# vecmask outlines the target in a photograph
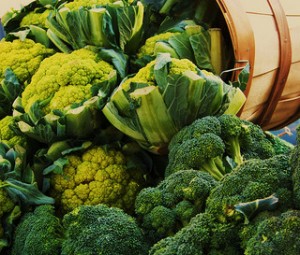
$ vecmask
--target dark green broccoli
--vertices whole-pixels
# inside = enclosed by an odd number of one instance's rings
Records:
[[[221,124],[221,137],[225,143],[226,145],[226,152],[234,161],[237,165],[240,165],[243,161],[243,157],[241,153],[240,142],[240,136],[242,132],[242,122],[240,118],[234,115],[230,115],[224,114],[218,117],[218,119]]]
[[[121,209],[107,206],[103,204],[93,206],[83,205],[75,209],[69,213],[59,217],[54,214],[54,207],[49,205],[43,205],[39,206],[32,212],[27,212],[17,226],[12,245],[12,255],[40,255],[59,254],[63,255],[78,254],[92,255],[96,254],[109,255],[115,254],[122,255],[146,255],[148,251],[149,246],[145,239],[144,235],[133,217],[127,214]]]
[[[294,197],[295,209],[296,207],[299,211],[300,209],[300,125],[299,125],[296,130],[297,130],[296,144],[292,152],[291,153],[290,161],[293,173],[293,185]]]
[[[168,176],[173,173],[179,170],[189,169],[193,169],[202,170],[207,172],[211,174],[216,180],[220,180],[226,172],[225,167],[223,163],[223,155],[225,152],[225,145],[221,138],[217,135],[213,133],[205,133],[196,138],[191,138],[184,141],[177,147],[175,151],[172,151],[169,156],[170,161],[166,169],[165,175]],[[170,158],[171,156],[174,158]]]
[[[260,217],[244,227],[240,232],[241,242],[245,252],[244,254],[251,255],[272,255],[276,254],[285,255],[300,255],[300,241],[299,237],[300,227],[300,211],[290,209],[278,215],[274,215],[270,214],[264,215],[264,217]]]
[[[152,240],[153,243],[164,237],[172,235],[189,223],[190,219],[200,212],[204,210],[206,200],[212,188],[216,186],[217,182],[212,176],[205,172],[194,170],[183,170],[174,173],[167,177],[155,187],[150,187],[142,189],[136,198],[135,209],[139,222],[141,226]]]
[[[281,154],[268,159],[253,159],[245,161],[224,177],[220,183],[212,190],[207,200],[206,207],[206,211],[216,216],[220,222],[227,222],[244,220],[244,216],[233,207],[240,203],[252,201],[265,198],[275,194],[279,201],[278,206],[278,210],[282,210],[293,207],[292,196],[292,173],[289,162],[289,158],[287,155]]]
[[[221,223],[216,220],[213,215],[206,213],[200,213],[191,219],[190,223],[179,231],[173,236],[165,238],[154,244],[150,250],[149,255],[204,255],[227,254],[238,255],[242,254],[239,244],[239,237],[237,233],[239,232],[241,226],[230,223]]]
[[[266,159],[274,156],[275,154],[275,150],[272,143],[268,138],[266,134],[262,128],[258,125],[246,120],[242,120],[242,132],[240,136],[240,143],[241,153],[246,160],[249,159],[255,158]]]
[[[65,238],[62,244],[62,255],[79,254],[92,255],[96,254],[109,255],[115,254],[122,255],[139,255],[148,254],[148,247],[141,229],[137,226],[135,219],[131,216],[127,214],[121,209],[113,207],[109,207],[103,204],[93,206],[83,205],[78,207],[68,214],[64,215],[62,223],[65,230]]]
[[[15,231],[13,244],[12,247],[12,255],[39,255],[60,254],[61,250],[61,246],[63,235],[63,229],[59,219],[55,215],[55,208],[51,205],[42,205],[35,208],[34,212],[27,212],[22,218],[20,222],[17,226]]]
[[[168,147],[169,151],[168,157],[169,161],[165,171],[165,177],[179,170],[190,169],[201,170],[209,172],[216,180],[221,180],[225,174],[229,172],[238,165],[240,165],[243,161],[254,158],[264,159],[272,157],[276,154],[272,143],[260,126],[248,121],[241,119],[234,115],[226,114],[218,116],[207,116],[196,120],[189,125],[181,129],[171,140]]]

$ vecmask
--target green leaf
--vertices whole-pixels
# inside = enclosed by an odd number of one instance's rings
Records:
[[[1,82],[0,93],[0,118],[10,114],[9,113],[12,111],[12,105],[14,100],[18,97],[22,90],[22,87],[17,78],[15,74],[12,70],[11,68],[7,68],[4,73],[4,78]]]
[[[109,63],[112,63],[118,72],[120,76],[121,79],[125,78],[127,76],[128,62],[128,56],[123,53],[123,52],[112,49],[106,49],[102,48],[99,53],[100,58]]]
[[[250,72],[250,64],[248,63],[242,70],[239,74],[238,77],[237,81],[235,81],[231,82],[231,85],[235,87],[239,88],[243,91],[245,91],[247,84],[249,80]]]
[[[265,210],[275,210],[278,205],[279,200],[274,193],[270,196],[265,198],[255,200],[250,202],[240,203],[236,205],[234,205],[235,210],[243,214],[245,218],[245,224],[249,223],[251,219],[252,218],[258,213]]]
[[[8,178],[5,182],[5,189],[12,198],[16,200],[20,200],[22,202],[26,205],[31,205],[50,204],[54,204],[54,199],[43,194],[37,187],[35,183],[31,184],[25,183],[14,179]]]
[[[43,175],[46,175],[50,173],[63,174],[63,170],[64,166],[68,164],[68,162],[69,162],[67,158],[60,158],[56,160],[49,166],[47,167],[43,170]]]

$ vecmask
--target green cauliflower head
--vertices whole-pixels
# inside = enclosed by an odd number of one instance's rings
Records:
[[[35,102],[43,102],[43,109],[45,114],[57,109],[61,110],[73,104],[79,104],[93,96],[92,87],[115,77],[116,77],[116,72],[113,67],[113,66],[106,62],[98,59],[96,53],[93,52],[87,49],[80,49],[69,54],[67,53],[57,53],[43,61],[40,67],[32,79],[31,83],[27,86],[22,94],[22,104],[26,113]]]
[[[43,44],[37,43],[30,39],[21,40],[16,39],[11,42],[9,41],[0,41],[0,59],[6,61],[1,61],[0,66],[0,79],[3,79],[6,68],[11,68],[16,75],[18,79],[21,84],[29,82],[33,74],[36,72],[42,61],[42,60],[56,52],[52,49],[46,48]]]
[[[142,178],[142,170],[138,175],[139,169],[135,169],[135,174],[131,174],[131,172],[126,165],[126,157],[121,151],[113,149],[107,149],[102,146],[96,146],[87,150],[81,154],[71,154],[67,155],[68,163],[64,166],[62,174],[51,174],[50,179],[51,187],[50,192],[56,199],[63,212],[68,212],[74,209],[80,205],[95,205],[101,203],[121,208],[129,212],[133,210],[133,206],[137,193],[141,188],[143,183]]]

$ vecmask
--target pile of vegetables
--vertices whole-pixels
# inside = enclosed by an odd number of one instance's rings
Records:
[[[164,0],[159,1],[147,0],[36,0],[18,10],[11,10],[1,17],[5,34],[0,41],[0,201],[0,254],[48,255],[53,254],[154,255],[273,254],[300,255],[300,244],[298,234],[300,230],[300,127],[297,145],[289,144],[252,122],[240,119],[238,114],[246,100],[244,93],[249,77],[249,65],[241,70],[237,79],[233,81],[228,72],[234,62],[233,51],[220,11],[216,5],[207,0],[188,1]]]

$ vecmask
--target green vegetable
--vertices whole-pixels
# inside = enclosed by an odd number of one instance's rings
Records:
[[[12,147],[16,145],[19,145],[25,148],[26,148],[27,144],[27,137],[24,135],[15,133],[11,126],[14,122],[14,117],[9,115],[0,120],[0,141]]]
[[[203,255],[226,254],[238,255],[243,253],[239,246],[239,238],[237,233],[241,227],[230,223],[220,223],[215,220],[214,216],[208,213],[200,213],[191,219],[190,223],[179,231],[173,236],[165,238],[154,244],[150,250],[149,255]]]
[[[169,161],[165,171],[165,176],[182,169],[196,169],[208,172],[219,181],[225,174],[229,172],[238,165],[242,164],[246,160],[256,158],[266,159],[276,155],[273,144],[260,127],[248,121],[243,120],[234,115],[228,114],[222,114],[219,116],[207,116],[196,120],[192,123],[184,127],[172,137],[168,147],[169,151],[168,157]]]
[[[293,150],[292,149],[290,160],[291,166],[293,173],[293,186],[294,198],[295,208],[300,209],[300,126],[298,126],[297,129],[297,139],[296,137],[297,142]]]
[[[1,82],[0,91],[0,118],[2,118],[8,115],[12,112],[12,105],[14,100],[20,95],[22,90],[22,86],[18,80],[18,79],[12,69],[8,67],[5,71],[4,73],[4,77]]]
[[[197,65],[199,69],[204,69],[210,71],[214,71],[211,61],[211,52],[210,35],[208,31],[199,25],[195,24],[189,24],[184,27],[181,32],[170,28],[165,32],[163,31],[151,37],[147,38],[143,46],[139,49],[137,53],[138,61],[143,61],[144,64],[148,60],[153,59],[160,53],[169,53],[171,57],[175,58],[184,59],[188,59]]]
[[[98,254],[109,255],[113,254],[126,255],[130,254],[135,255],[146,255],[148,250],[148,246],[141,230],[136,223],[135,219],[125,213],[120,209],[99,204],[94,206],[81,206],[64,216],[63,221],[63,225],[66,230],[65,233],[65,239],[62,244],[62,255],[77,254]]]
[[[100,110],[110,92],[116,86],[117,78],[117,73],[113,66],[105,61],[98,58],[96,53],[87,49],[80,49],[69,54],[65,53],[56,53],[42,62],[40,67],[32,78],[31,82],[23,91],[19,100],[15,102],[14,109],[14,114],[16,117],[16,128],[27,135],[43,143],[50,143],[67,138],[86,138],[101,125],[106,125]]]
[[[78,5],[74,1],[75,7],[70,4],[62,5],[56,9],[48,17],[46,24],[49,28],[47,33],[51,41],[55,44],[57,48],[63,52],[68,52],[82,48],[88,45],[100,47],[109,47],[115,49],[120,49],[126,53],[134,53],[141,42],[143,34],[144,6],[138,1],[131,4],[125,1],[117,1],[110,3],[112,1],[106,1],[103,3],[88,3],[84,6],[80,1]]]
[[[187,225],[192,217],[204,210],[206,199],[214,186],[218,183],[207,173],[194,170],[187,170],[185,171],[179,171],[162,180],[157,186],[144,188],[139,193],[135,202],[135,211],[139,220],[139,223],[146,232],[150,239],[155,242],[162,238],[175,234],[179,230],[186,225]]]
[[[295,255],[299,254],[300,246],[300,242],[298,236],[300,229],[300,211],[290,209],[278,215],[267,214],[265,218],[261,217],[249,225],[245,226],[241,231],[240,235],[245,253],[243,254],[252,255],[278,254],[287,255]]]
[[[5,60],[0,62],[0,79],[5,78],[5,73],[8,67],[13,71],[21,85],[29,83],[33,74],[35,74],[43,59],[53,54],[54,53],[53,49],[46,48],[46,47],[39,43],[36,43],[32,40],[28,39],[22,40],[16,39],[11,42],[3,40],[0,43],[0,59]]]
[[[233,170],[224,177],[221,182],[210,194],[207,200],[206,207],[206,211],[212,214],[221,222],[241,221],[245,218],[241,213],[234,209],[234,205],[245,202],[253,201],[257,199],[265,198],[273,194],[279,199],[278,210],[285,210],[293,206],[292,193],[292,173],[289,164],[289,157],[285,155],[279,155],[268,159],[254,159],[248,160]]]
[[[224,113],[233,103],[237,106],[231,109],[231,114],[235,114],[245,102],[245,97],[240,90],[224,83],[219,77],[215,76],[211,73],[199,69],[190,61],[186,59],[180,59],[171,58],[168,53],[158,54],[157,58],[139,70],[137,74],[124,80],[112,94],[108,102],[102,110],[109,122],[121,131],[135,140],[144,148],[152,152],[159,154],[165,154],[167,151],[167,146],[174,134],[178,132],[182,127],[191,123],[196,119],[208,115],[216,115]],[[232,102],[232,98],[237,94],[239,95]]]
[[[84,205],[77,208],[61,218],[55,215],[55,207],[47,205],[37,206],[33,212],[27,212],[22,218],[16,229],[14,236],[14,241],[12,247],[12,255],[19,254],[30,255],[57,254],[67,255],[72,254],[100,254],[107,255],[116,254],[125,255],[129,254],[138,255],[147,254],[148,246],[141,230],[136,223],[134,218],[128,215],[120,209],[116,208],[110,208],[104,205],[101,204],[93,206]]]
[[[43,204],[54,204],[54,199],[43,194],[39,189],[33,172],[29,167],[26,161],[28,156],[24,148],[19,145],[12,147],[2,142],[0,144],[0,201],[1,205],[0,214],[0,251],[5,247],[9,246],[13,231],[15,226],[15,222],[19,217],[23,210],[29,206]]]
[[[63,237],[63,229],[59,219],[55,215],[55,208],[51,205],[42,205],[37,207],[33,212],[28,212],[23,215],[15,230],[14,237],[14,241],[12,247],[12,255],[22,254],[27,255],[31,254],[32,255],[36,254],[42,255],[57,254],[61,254],[61,248]]]
[[[144,177],[144,170],[141,165],[135,164],[130,167],[130,156],[124,154],[120,149],[114,148],[110,148],[106,146],[98,146],[94,145],[86,148],[81,151],[71,151],[65,155],[59,158],[53,163],[54,165],[44,169],[44,174],[50,178],[50,189],[47,193],[56,199],[56,207],[63,213],[68,212],[83,204],[88,205],[95,205],[101,203],[121,208],[131,214],[134,209],[134,202],[137,194],[143,186],[145,182]]]

